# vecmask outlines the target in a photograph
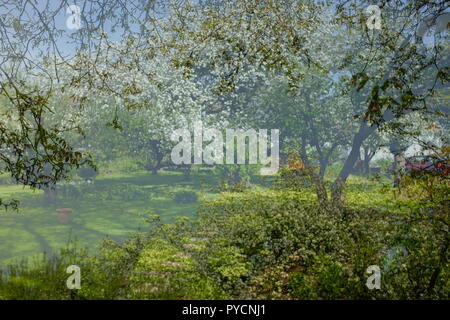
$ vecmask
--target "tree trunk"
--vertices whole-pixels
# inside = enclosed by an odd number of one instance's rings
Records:
[[[397,188],[400,186],[401,173],[401,169],[403,165],[404,159],[404,154],[403,152],[399,152],[395,154],[394,155],[394,187]]]
[[[371,159],[367,157],[363,161],[363,174],[370,174],[370,163]]]
[[[161,167],[162,157],[159,157],[155,160],[157,161],[152,161],[151,166],[152,175],[157,175],[158,173],[158,171]]]
[[[326,169],[328,166],[328,159],[322,159],[321,158],[320,163],[319,175],[322,180],[324,179],[324,174],[325,176]]]
[[[377,125],[368,126],[365,122],[361,122],[360,127],[358,133],[354,137],[352,143],[352,147],[350,152],[345,162],[343,167],[340,172],[332,187],[332,199],[334,203],[339,203],[341,200],[343,186],[345,185],[346,180],[352,171],[354,165],[356,161],[360,155],[360,151],[362,144],[367,137],[371,134],[377,129]]]
[[[160,150],[159,142],[156,140],[151,140],[150,142],[150,146],[152,154],[154,158],[154,160],[150,160],[150,168],[152,172],[152,175],[157,175],[158,171],[161,167],[161,163],[163,159],[163,155]]]
[[[370,167],[370,163],[379,148],[379,146],[376,147],[371,149],[370,147],[365,147],[364,150],[363,169],[363,173],[366,174],[370,174],[371,172]]]
[[[43,191],[44,191],[45,201],[48,203],[53,203],[55,202],[57,197],[57,193],[55,188],[44,186],[46,187],[42,187]]]
[[[320,208],[322,208],[328,210],[329,206],[328,194],[326,189],[325,186],[324,181],[322,177],[318,176],[313,172],[312,173],[312,179],[314,183],[318,202]]]
[[[325,187],[323,179],[327,165],[328,161],[321,160],[320,170],[319,175],[316,174],[310,164],[306,151],[306,143],[305,139],[302,139],[300,151],[300,157],[302,161],[305,166],[305,172],[309,175],[311,179],[314,184],[318,202],[320,208],[328,208],[329,203],[328,199],[328,195]]]

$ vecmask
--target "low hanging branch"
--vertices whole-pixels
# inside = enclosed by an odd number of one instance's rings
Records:
[[[23,89],[18,89],[13,82],[1,84],[1,94],[7,98],[7,110],[0,119],[0,163],[2,171],[9,172],[16,182],[34,188],[53,188],[57,181],[68,179],[68,174],[72,168],[77,168],[84,164],[94,166],[90,156],[74,149],[61,134],[69,129],[63,127],[46,125],[44,121],[45,115],[51,112],[48,106],[50,96],[37,91],[31,91],[27,92]],[[17,208],[18,201],[5,202],[0,199],[0,205],[6,208],[10,207]],[[81,133],[79,126],[74,129]]]

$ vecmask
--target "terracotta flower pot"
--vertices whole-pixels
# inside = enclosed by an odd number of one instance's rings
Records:
[[[66,224],[69,222],[70,222],[71,217],[72,209],[68,208],[61,208],[56,210],[58,214],[58,219],[61,224]]]

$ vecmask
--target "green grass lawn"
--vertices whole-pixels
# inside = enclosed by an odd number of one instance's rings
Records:
[[[178,216],[194,217],[198,203],[176,203],[173,198],[174,193],[185,190],[195,191],[200,197],[212,195],[204,183],[209,180],[201,175],[194,175],[187,182],[181,173],[165,172],[160,175],[154,176],[142,171],[130,174],[118,174],[98,177],[92,188],[100,190],[107,190],[117,184],[137,185],[144,194],[148,191],[149,199],[107,199],[93,195],[82,195],[76,199],[64,198],[59,197],[55,203],[49,204],[45,203],[43,192],[16,185],[4,184],[0,186],[0,197],[5,200],[13,198],[21,201],[18,212],[10,211],[0,213],[0,265],[4,265],[10,261],[44,252],[55,252],[57,248],[64,247],[69,240],[77,240],[81,246],[93,249],[104,238],[108,236],[118,240],[126,238],[130,233],[139,230],[144,231],[150,227],[145,221],[144,216],[150,213],[159,215],[164,222],[171,222]],[[56,208],[71,208],[73,212],[69,223],[63,224],[58,221]]]

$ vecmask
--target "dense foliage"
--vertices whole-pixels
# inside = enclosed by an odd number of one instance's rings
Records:
[[[0,275],[0,299],[447,299],[449,290],[449,181],[446,166],[450,163],[449,116],[449,4],[445,1],[376,1],[381,25],[373,28],[367,7],[374,1],[240,0],[189,1],[173,0],[87,1],[79,11],[82,27],[61,30],[57,18],[69,3],[65,0],[58,4],[22,0],[0,3],[0,209],[18,206],[19,197],[32,214],[12,218],[0,228],[0,240],[24,236],[32,242],[26,250],[15,244],[6,249],[24,256],[41,249],[49,251],[79,227],[90,243],[111,234],[95,251],[71,243],[58,254],[21,262],[10,260]],[[263,147],[249,136],[245,161],[206,161],[207,151],[199,158],[198,149],[210,147],[215,156],[240,150],[238,145],[226,146],[206,137],[207,127],[223,134],[229,129],[258,131],[275,129],[280,133],[279,153],[271,150],[272,164],[280,164],[280,171],[270,176],[259,176]],[[440,170],[406,170],[406,152],[439,157]],[[73,264],[81,268],[82,288],[73,291],[66,288],[66,267]],[[381,289],[369,289],[366,285],[368,267],[376,265],[381,269]],[[178,165],[172,156],[181,129],[188,146],[181,151],[188,160]],[[146,218],[145,228],[129,217]],[[271,133],[270,149],[279,145]],[[259,154],[259,163],[254,164],[252,151]],[[40,222],[39,233],[30,225]],[[177,214],[184,216],[167,224]]]
[[[395,299],[447,299],[449,287],[448,258],[450,212],[445,201],[423,197],[413,205],[396,209],[397,204],[381,210],[362,205],[361,199],[348,199],[348,205],[343,210],[323,209],[315,201],[314,190],[297,187],[291,189],[285,186],[281,191],[278,187],[273,189],[259,188],[236,193],[224,192],[219,197],[203,200],[198,211],[198,218],[193,220],[183,217],[171,224],[163,224],[157,215],[147,215],[150,232],[142,232],[121,243],[106,239],[95,256],[72,245],[53,258],[44,257],[33,264],[11,264],[1,277],[0,296],[5,299],[32,298],[65,299],[215,299],[234,298],[243,299],[368,299],[372,298]],[[75,263],[82,269],[82,286],[80,290],[68,290],[65,285],[65,267]],[[370,290],[366,287],[367,269],[371,265],[378,265],[382,271],[381,290]],[[192,195],[185,192],[174,195],[185,201]]]

